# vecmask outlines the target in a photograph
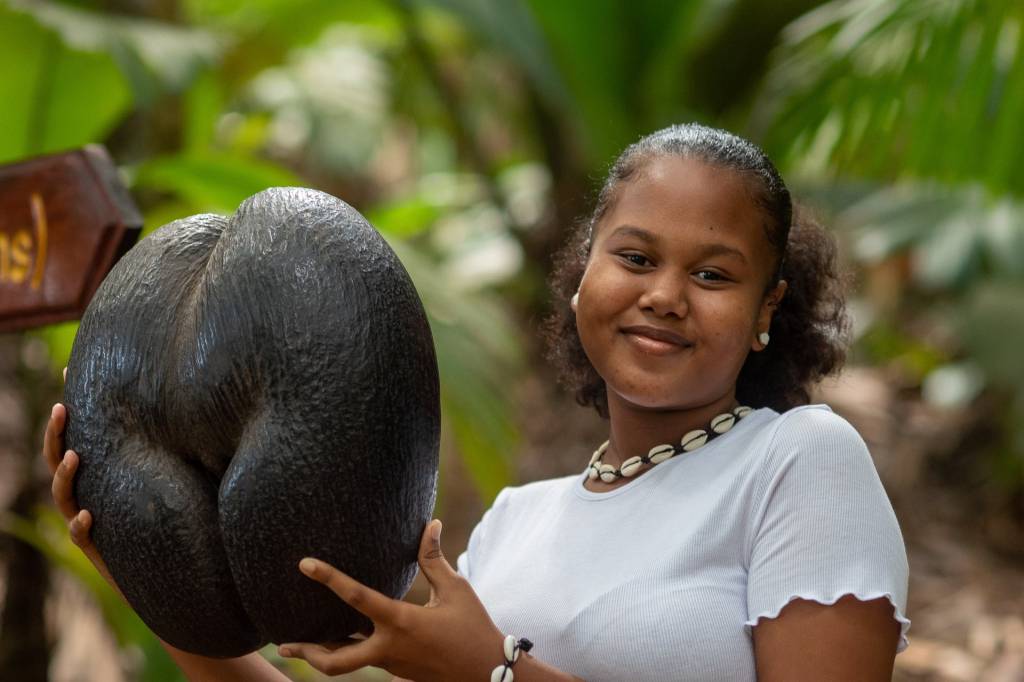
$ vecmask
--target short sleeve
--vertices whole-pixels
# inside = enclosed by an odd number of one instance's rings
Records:
[[[490,521],[498,509],[502,507],[509,493],[509,489],[505,488],[496,497],[491,507],[484,514],[471,533],[466,550],[457,557],[457,572],[472,583],[472,567],[482,553],[487,537],[487,529]]]
[[[754,627],[761,617],[774,618],[792,599],[810,599],[829,606],[848,594],[865,601],[885,597],[894,605],[894,615],[902,627],[897,651],[905,650],[910,622],[905,616],[908,580],[908,561],[898,522],[863,440],[849,423],[823,406],[795,409],[783,416],[768,449],[754,495],[753,517],[748,541],[749,557],[746,628]]]

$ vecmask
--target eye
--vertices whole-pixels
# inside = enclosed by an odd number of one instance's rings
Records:
[[[695,273],[697,278],[707,282],[724,282],[729,280],[719,272],[711,270],[702,270]]]
[[[650,260],[645,256],[639,253],[623,253],[618,255],[633,266],[644,267],[652,264]]]

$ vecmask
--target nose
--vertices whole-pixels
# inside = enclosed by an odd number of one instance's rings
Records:
[[[638,300],[638,305],[642,310],[649,311],[659,316],[674,316],[682,319],[688,313],[687,282],[685,277],[667,271],[649,278],[647,286]]]

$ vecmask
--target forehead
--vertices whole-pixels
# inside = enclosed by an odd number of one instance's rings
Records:
[[[764,229],[767,218],[755,201],[753,181],[739,172],[697,160],[672,156],[659,156],[643,163],[637,173],[618,187],[612,205],[597,227],[596,240],[609,234],[618,226],[626,224],[636,226],[669,240],[692,238],[707,239],[711,237],[743,247],[744,252],[753,254],[770,248]]]

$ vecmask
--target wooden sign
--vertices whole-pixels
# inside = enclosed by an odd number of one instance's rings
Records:
[[[97,287],[113,265],[137,240],[142,224],[141,216],[117,175],[116,168],[103,146],[91,145],[80,150],[32,159],[0,167],[0,332],[13,331],[81,317]]]

